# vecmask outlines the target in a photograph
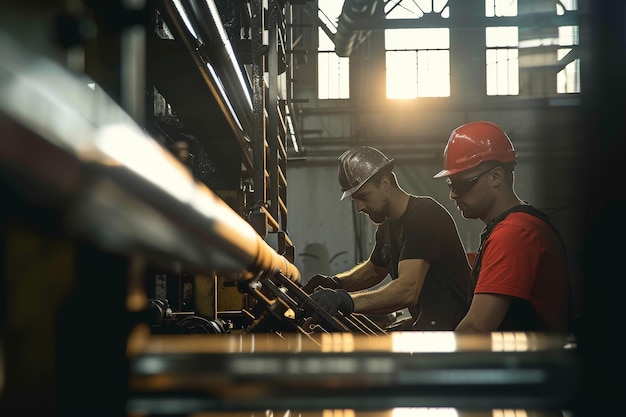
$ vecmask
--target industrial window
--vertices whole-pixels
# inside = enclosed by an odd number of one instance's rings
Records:
[[[557,52],[557,57],[560,63],[564,63],[564,68],[557,73],[557,93],[580,93],[580,58],[571,58],[574,52],[572,47],[567,48],[559,48]],[[564,46],[572,46],[578,44],[578,26],[566,26],[564,27],[559,27],[559,45]]]
[[[318,97],[320,99],[349,99],[349,58],[345,57],[340,57],[336,54],[334,43],[322,28],[318,28]],[[326,28],[334,34],[337,27],[336,23],[331,17],[338,17],[341,13],[343,2],[335,0],[318,0],[318,14],[321,21],[325,22]]]
[[[345,57],[339,57],[334,50],[334,44],[323,31],[319,29],[318,69],[318,99],[345,99],[349,98],[349,58]]]
[[[518,27],[486,27],[486,79],[487,95],[519,95],[519,74]]]
[[[394,29],[385,29],[386,69],[386,96],[390,99],[407,99],[421,97],[450,97],[450,41],[449,28]],[[418,19],[427,14],[436,14],[444,19],[449,17],[449,9],[447,0],[416,0],[409,2],[387,2],[386,19]]]
[[[485,32],[486,38],[486,94],[491,96],[496,95],[519,95],[519,70],[518,27],[487,27]],[[494,18],[517,15],[517,0],[485,0],[485,15],[489,18]]]
[[[580,59],[576,57],[576,51],[575,47],[579,44],[579,36],[578,25],[574,26],[562,26],[558,28],[559,38],[559,48],[557,52],[557,58],[564,68],[557,73],[557,93],[580,93]],[[563,15],[569,11],[577,10],[577,0],[562,0],[556,4],[557,10],[557,15]]]
[[[578,25],[572,26],[560,26],[556,28],[559,35],[539,36],[519,40],[519,27],[486,27],[486,77],[487,95],[520,95],[520,52],[529,51],[525,48],[537,48],[558,45],[555,55],[547,56],[543,62],[550,66],[555,61],[557,70],[551,76],[557,77],[553,82],[546,85],[556,86],[556,90],[544,91],[545,96],[567,93],[580,93],[580,60],[577,55],[577,47],[579,43]],[[487,18],[494,18],[518,15],[518,0],[485,0],[485,13]],[[577,0],[559,0],[556,4],[556,15],[561,16],[568,12],[577,10]],[[525,53],[526,65],[528,62],[529,53]]]
[[[448,97],[450,93],[450,83],[449,30],[445,28],[435,28],[431,29],[394,29],[385,31],[386,57],[386,76],[387,98],[394,99],[400,99],[422,97]]]
[[[385,29],[386,69],[387,99],[403,99],[421,97],[450,97],[450,43],[449,28],[442,28],[394,29]],[[493,96],[520,95],[520,59],[527,59],[528,55],[520,56],[520,48],[532,47],[536,42],[548,42],[559,47],[550,59],[559,63],[553,76],[557,79],[549,84],[557,90],[545,91],[545,95],[571,93],[580,93],[580,60],[577,53],[579,42],[578,26],[558,26],[558,34],[547,39],[519,39],[519,27],[493,25],[485,28],[486,50],[486,95]],[[341,13],[342,2],[334,0],[318,0],[320,19],[327,22],[325,31],[318,28],[318,99],[349,99],[349,58],[336,56],[334,44],[328,33],[336,31],[336,19]],[[410,2],[385,2],[386,19],[418,19],[427,14],[437,15],[443,19],[449,18],[448,0],[414,0]],[[487,18],[513,17],[518,15],[518,0],[485,0],[485,14]],[[556,3],[556,15],[562,15],[578,9],[578,0],[560,0]]]

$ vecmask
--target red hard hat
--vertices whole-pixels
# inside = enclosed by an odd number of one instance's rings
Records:
[[[503,130],[495,124],[487,121],[478,121],[465,124],[452,131],[444,151],[444,169],[435,175],[434,178],[445,177],[472,169],[485,161],[498,161],[502,163],[511,163],[516,161],[517,156],[509,138]]]

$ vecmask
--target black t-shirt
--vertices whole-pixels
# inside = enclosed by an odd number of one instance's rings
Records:
[[[425,259],[431,263],[424,282],[418,303],[409,309],[414,320],[413,330],[453,330],[467,312],[473,291],[470,279],[471,269],[455,223],[448,210],[430,196],[411,196],[405,213],[396,221],[387,220],[376,230],[376,243],[369,260],[375,265],[388,268],[393,278],[397,278],[396,274],[398,262],[405,259]],[[386,230],[387,226],[390,245],[386,243]]]

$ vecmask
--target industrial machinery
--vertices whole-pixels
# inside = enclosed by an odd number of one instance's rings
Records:
[[[392,416],[397,415],[442,416],[563,416],[574,403],[572,395],[576,391],[580,371],[574,346],[564,337],[524,333],[483,335],[455,335],[451,332],[396,332],[388,335],[374,337],[352,333],[319,334],[313,339],[302,334],[290,334],[275,338],[269,334],[211,335],[192,337],[185,340],[174,337],[158,336],[146,341],[131,352],[131,366],[129,412],[145,415],[159,415],[174,409],[177,414],[207,413],[212,416],[298,415],[307,416]]]

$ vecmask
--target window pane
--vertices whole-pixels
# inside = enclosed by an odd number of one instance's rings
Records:
[[[331,17],[336,17],[340,15],[343,5],[343,1],[331,0],[317,0],[318,8],[322,10]]]
[[[518,46],[518,27],[487,27],[485,32],[486,36],[486,47],[513,47]]]
[[[450,37],[448,28],[428,28],[426,29],[394,29],[385,31],[387,82],[387,98],[442,97],[450,96],[450,82],[449,57]]]
[[[488,17],[517,16],[517,0],[485,0],[485,16]]]
[[[487,64],[486,73],[487,95],[515,95],[519,94],[519,70],[518,49],[490,49],[486,51],[486,60]]]
[[[398,99],[405,98],[417,98],[417,56],[415,51],[388,51],[386,54],[386,63],[387,69],[386,78],[387,98],[394,98]]]
[[[385,31],[385,48],[388,50],[425,49],[448,49],[450,44],[449,28],[427,28],[425,29],[394,29]]]
[[[576,93],[580,93],[580,59],[576,58],[572,60],[569,56],[573,54],[572,48],[560,48],[557,52],[557,58],[565,67],[557,73],[557,93],[561,94]],[[574,46],[579,45],[579,26],[560,26],[558,29],[558,44],[561,46]],[[567,10],[577,10],[577,0],[562,1],[562,4]],[[557,7],[557,14],[564,14],[563,10]]]
[[[340,57],[333,52],[318,52],[318,99],[344,99],[349,98],[349,63],[348,58]]]
[[[576,0],[561,0],[556,3],[557,13],[558,15],[562,15],[564,14],[566,10],[571,11],[578,10],[578,1]]]
[[[450,88],[449,51],[418,51],[418,97],[446,97],[450,95]]]
[[[336,29],[338,17],[340,16],[343,5],[343,1],[331,0],[318,0],[318,15],[320,19],[324,22],[329,21]]]
[[[485,30],[487,51],[486,52],[486,75],[487,95],[515,95],[519,94],[519,81],[518,36],[518,27],[487,27]]]
[[[318,37],[319,41],[318,52],[318,99],[344,99],[349,98],[349,57],[339,57],[335,52],[335,46],[333,42],[320,27],[318,30]]]
[[[444,18],[449,18],[449,13],[448,0],[419,0],[403,1],[405,2],[394,0],[396,1],[385,1],[384,10],[387,19],[419,18],[428,13],[434,13],[439,14]]]
[[[562,26],[558,27],[559,39],[559,45],[565,46],[568,45],[579,45],[579,35],[578,26]]]
[[[326,34],[321,28],[318,28],[318,37],[319,41],[318,47],[318,51],[334,51],[335,47],[334,43]]]
[[[580,93],[580,60],[577,58],[565,66],[565,68],[557,73],[557,93]],[[566,59],[567,55],[572,49],[559,49],[558,54],[559,60]]]
[[[508,64],[507,73],[507,95],[519,95],[519,53],[517,49],[508,49],[507,60]]]

